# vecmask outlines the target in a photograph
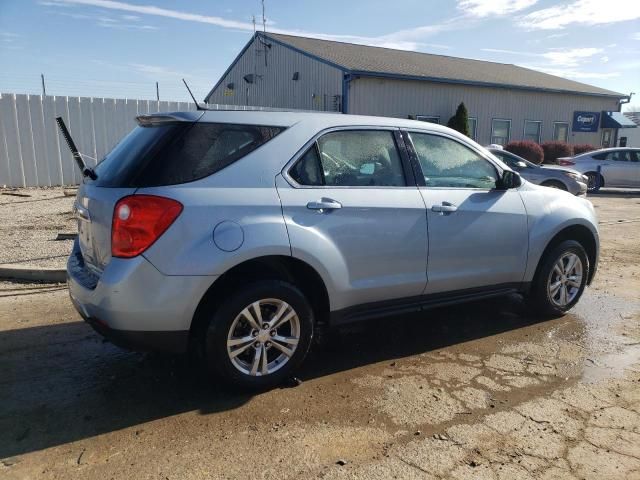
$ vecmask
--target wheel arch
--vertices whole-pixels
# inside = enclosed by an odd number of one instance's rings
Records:
[[[565,227],[554,235],[548,242],[539,259],[534,276],[535,279],[542,263],[547,254],[557,245],[566,240],[574,240],[581,244],[586,251],[589,262],[587,285],[591,283],[596,271],[598,252],[598,243],[595,234],[586,226],[580,224],[576,224]]]
[[[329,294],[324,281],[319,273],[307,263],[294,257],[282,255],[269,255],[246,260],[232,267],[215,280],[203,296],[195,311],[190,330],[191,338],[197,337],[206,326],[208,317],[207,313],[213,310],[236,289],[247,283],[247,279],[256,280],[265,280],[269,279],[286,281],[298,287],[311,303],[318,324],[326,323],[329,315]]]
[[[549,187],[553,185],[558,185],[562,187],[560,188],[568,192],[569,188],[566,183],[559,179],[548,179],[544,181],[539,185]]]
[[[601,169],[600,174],[600,182],[601,180],[600,188],[604,187],[606,183],[606,180],[604,174]],[[586,176],[590,175],[588,174],[598,175],[598,174],[597,170],[593,169],[593,170],[590,169],[583,174]]]

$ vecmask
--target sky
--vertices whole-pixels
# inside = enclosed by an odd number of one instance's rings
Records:
[[[155,99],[157,81],[161,100],[189,100],[181,81],[185,77],[198,100],[202,100],[250,38],[253,32],[252,15],[262,29],[262,9],[260,0],[121,0],[0,0],[0,93],[42,93],[41,74],[45,76],[47,94],[57,95]],[[626,94],[637,92],[630,104],[640,106],[640,0],[297,0],[265,0],[267,31],[520,65]]]

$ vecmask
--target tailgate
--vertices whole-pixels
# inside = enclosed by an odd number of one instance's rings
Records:
[[[118,200],[135,192],[136,188],[119,188],[101,187],[90,184],[82,184],[79,189],[74,207],[78,221],[78,234],[79,244],[84,261],[91,269],[100,273],[111,259],[111,227],[114,208]]]

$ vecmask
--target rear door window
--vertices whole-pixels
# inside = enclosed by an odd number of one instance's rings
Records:
[[[96,168],[97,178],[96,185],[108,187],[146,187],[179,184],[193,181],[206,177],[224,168],[247,155],[279,134],[284,129],[280,127],[228,124],[179,122],[174,124],[165,124],[136,127]]]

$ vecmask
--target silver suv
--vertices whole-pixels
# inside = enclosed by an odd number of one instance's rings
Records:
[[[181,352],[193,349],[223,378],[243,387],[264,388],[278,383],[298,369],[311,344],[315,329],[370,318],[422,310],[436,306],[520,291],[542,315],[560,315],[572,307],[595,275],[599,246],[596,215],[590,202],[563,191],[530,185],[471,139],[443,126],[410,120],[330,114],[236,111],[202,111],[138,116],[138,125],[96,168],[80,187],[76,202],[79,236],[68,262],[69,288],[73,304],[88,323],[114,343],[134,348]]]

